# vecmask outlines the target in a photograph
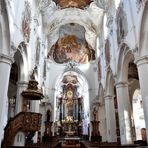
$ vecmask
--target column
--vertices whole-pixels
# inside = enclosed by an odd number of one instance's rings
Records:
[[[29,112],[32,112],[39,113],[39,107],[40,101],[38,100],[30,100],[30,108]]]
[[[23,106],[23,96],[21,95],[22,91],[26,90],[26,89],[28,85],[28,83],[24,81],[20,81],[19,83],[18,81],[17,87],[17,91],[16,104],[16,109],[15,113],[18,114],[20,112],[22,112]]]
[[[116,127],[115,111],[114,106],[114,101],[112,96],[110,95],[108,95],[104,97],[105,101],[105,108],[106,116],[107,132],[107,141],[110,142],[117,142]]]
[[[7,119],[8,115],[7,116],[8,110],[8,99],[7,95],[8,91],[9,80],[10,74],[11,65],[13,62],[13,58],[2,54],[0,54],[0,145],[3,138],[4,131],[3,130],[7,123]]]
[[[131,113],[130,115],[131,108],[130,104],[129,95],[128,84],[125,82],[120,82],[116,84],[117,99],[118,105],[119,121],[120,131],[120,135],[121,143],[122,145],[127,144],[132,144],[131,123]]]
[[[140,58],[136,60],[136,62],[138,70],[139,78],[140,86],[142,97],[143,104],[144,114],[145,122],[146,126],[147,140],[148,142],[148,80],[147,82],[148,78],[148,56],[147,56]]]

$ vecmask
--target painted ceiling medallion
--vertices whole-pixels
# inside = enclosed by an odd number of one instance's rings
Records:
[[[93,1],[91,0],[54,0],[56,3],[57,4],[62,8],[67,8],[72,7],[81,8],[82,9],[87,6]]]
[[[75,35],[67,35],[64,37],[59,39],[56,44],[52,46],[51,52],[50,55],[52,55],[55,62],[60,64],[67,63],[69,61],[75,61],[76,63],[80,63],[82,64],[87,63],[91,60],[94,60],[95,58],[95,51],[89,47],[88,43],[86,41],[81,43],[78,43],[78,40]]]
[[[93,50],[87,42],[85,38],[85,31],[84,27],[74,23],[70,23],[63,26],[62,25],[59,31],[59,38],[56,43],[52,46],[48,54],[48,58],[50,58],[54,60],[55,62],[60,64],[67,63],[71,61],[82,64],[87,63],[92,60],[95,60],[95,50]]]

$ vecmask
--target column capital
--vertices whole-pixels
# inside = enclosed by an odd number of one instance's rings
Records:
[[[21,81],[17,82],[17,85],[20,86],[27,86],[28,84],[28,82],[26,81]]]
[[[143,56],[135,59],[135,62],[139,68],[140,65],[148,64],[148,56],[146,55],[147,56]]]
[[[10,65],[14,62],[14,58],[10,56],[3,54],[0,53],[0,62],[2,62]]]
[[[122,87],[128,87],[128,82],[124,81],[126,82],[122,81],[120,82],[118,82],[114,85],[116,85],[116,88],[122,88],[120,87],[124,88]]]
[[[108,95],[104,96],[105,101],[106,100],[109,100],[113,98],[113,96],[109,95]]]

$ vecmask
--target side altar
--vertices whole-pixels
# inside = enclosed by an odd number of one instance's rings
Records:
[[[91,120],[92,129],[91,136],[91,141],[92,141],[95,142],[93,141],[100,142],[101,142],[102,138],[100,134],[99,127],[99,125],[100,121],[97,121],[97,112],[96,108],[94,108],[93,113],[94,118],[92,122]]]

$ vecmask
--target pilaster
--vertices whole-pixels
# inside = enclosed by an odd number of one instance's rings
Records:
[[[117,142],[116,129],[115,113],[114,102],[113,97],[111,95],[107,95],[103,98],[105,99],[105,104],[106,116],[107,132],[107,141],[110,142]]]
[[[3,130],[7,123],[8,114],[7,116],[8,110],[8,99],[7,95],[8,91],[9,80],[10,74],[11,65],[13,62],[13,58],[7,55],[1,54],[0,55],[0,144],[3,137],[4,130]]]
[[[120,129],[120,133],[121,143],[122,145],[127,144],[132,144],[131,125],[131,112],[130,114],[131,109],[129,97],[128,83],[126,82],[120,82],[116,83],[117,100],[118,104],[119,121]]]

